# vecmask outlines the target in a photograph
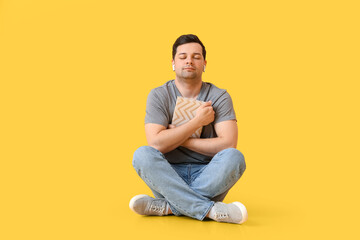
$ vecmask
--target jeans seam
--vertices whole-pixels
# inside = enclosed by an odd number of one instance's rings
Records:
[[[189,185],[191,182],[191,175],[190,172],[191,174],[191,169],[192,165],[190,163],[188,166],[187,178],[188,182]]]

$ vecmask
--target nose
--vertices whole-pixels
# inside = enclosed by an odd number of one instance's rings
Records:
[[[186,64],[188,65],[192,65],[192,60],[190,55],[186,60]]]

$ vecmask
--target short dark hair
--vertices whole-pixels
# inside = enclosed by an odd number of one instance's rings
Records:
[[[186,34],[188,35],[182,35],[178,38],[177,39],[173,45],[172,54],[172,56],[173,60],[175,56],[177,51],[177,47],[180,45],[186,44],[187,43],[191,43],[193,42],[198,43],[201,45],[202,49],[202,54],[205,61],[206,56],[206,52],[205,47],[198,37],[196,35],[190,34]]]

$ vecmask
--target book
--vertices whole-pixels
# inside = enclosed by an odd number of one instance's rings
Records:
[[[196,111],[204,102],[193,99],[186,98],[178,96],[177,98],[176,105],[174,111],[172,122],[173,125],[178,126],[182,125],[194,118],[196,115]],[[196,130],[194,134],[191,135],[192,138],[200,138],[202,130],[202,126],[200,128]]]

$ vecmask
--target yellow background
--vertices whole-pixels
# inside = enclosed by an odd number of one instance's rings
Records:
[[[1,0],[0,5],[0,139],[1,172],[0,239],[129,239],[211,239],[359,239],[359,124],[359,41],[359,6],[356,1],[107,1],[59,1],[35,0],[31,1]],[[206,46],[208,64],[203,79],[229,91],[233,100],[238,120],[239,132],[238,149],[244,153],[247,164],[247,171],[228,195],[224,202],[240,201],[248,207],[249,219],[244,225],[225,224],[209,221],[201,222],[185,217],[143,217],[132,213],[127,204],[135,194],[152,194],[132,168],[132,154],[138,147],[146,144],[143,126],[146,97],[150,90],[175,77],[171,67],[171,47],[177,36],[188,33],[197,34]]]

